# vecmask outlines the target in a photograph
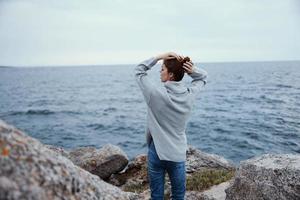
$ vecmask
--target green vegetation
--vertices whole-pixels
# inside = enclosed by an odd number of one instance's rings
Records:
[[[234,170],[228,170],[206,169],[196,172],[192,173],[191,175],[187,176],[186,185],[186,190],[189,191],[198,191],[200,192],[208,189],[212,186],[217,185],[223,182],[225,182],[229,180],[234,176],[235,172]],[[149,189],[149,184],[147,180],[147,169],[145,165],[142,165],[140,169],[138,170],[132,170],[129,177],[139,177],[139,181],[128,183],[123,186],[123,190],[128,192],[141,193],[148,189]],[[165,191],[164,199],[170,199],[170,192],[168,189],[166,193]],[[168,187],[166,182],[169,182],[169,178],[167,174],[166,173],[165,189]],[[128,177],[123,177],[125,182]]]
[[[125,184],[123,189],[125,191],[130,192],[141,193],[145,191],[145,190],[149,188],[147,171],[147,167],[146,163],[145,163],[140,166],[136,166],[136,167],[129,170],[128,171],[126,175],[127,176],[122,177],[123,184]],[[131,177],[136,177],[134,178],[141,181],[137,181],[134,183],[126,184],[125,183],[128,178],[133,178]]]
[[[214,185],[216,185],[229,180],[234,176],[235,171],[231,170],[232,171],[224,170],[218,170],[206,169],[208,170],[204,170],[197,172],[193,173],[192,175],[187,177],[187,182],[186,189],[192,191],[202,191],[207,189]]]
[[[141,193],[145,191],[145,190],[149,188],[149,185],[148,184],[136,183],[134,184],[125,185],[124,190],[124,191],[128,192]]]

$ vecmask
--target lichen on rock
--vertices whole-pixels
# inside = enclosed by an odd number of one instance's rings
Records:
[[[75,165],[67,158],[58,154],[35,139],[30,137],[24,133],[0,120],[0,148],[9,148],[9,153],[0,154],[0,199],[10,199],[12,200],[27,199],[45,200],[50,199],[105,199],[136,199],[137,195],[133,193],[125,192],[120,189],[105,182],[98,177],[90,173]]]

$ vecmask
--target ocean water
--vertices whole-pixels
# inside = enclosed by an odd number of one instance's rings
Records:
[[[0,119],[14,125],[44,143],[63,147],[69,149],[84,146],[93,146],[99,148],[108,143],[120,146],[132,160],[137,154],[148,152],[144,135],[146,124],[146,104],[134,78],[134,65],[114,65],[110,66],[45,67],[23,68],[0,68]],[[207,85],[197,97],[186,131],[188,143],[206,152],[221,155],[237,164],[243,160],[266,153],[300,153],[300,61],[290,61],[288,62],[249,62],[217,63],[198,63],[197,66],[201,67],[207,71],[209,75]],[[159,78],[159,64],[148,73],[156,87],[162,87]],[[183,80],[188,86],[192,79],[186,75]]]

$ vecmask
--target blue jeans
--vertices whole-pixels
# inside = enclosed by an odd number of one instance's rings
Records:
[[[165,172],[167,172],[169,176],[171,184],[171,198],[174,200],[183,200],[185,195],[186,185],[186,176],[185,161],[179,162],[168,161],[164,160],[160,160],[157,154],[154,144],[153,139],[149,145],[148,154],[148,176],[150,185],[151,195],[152,200],[164,200],[164,190],[165,176]]]

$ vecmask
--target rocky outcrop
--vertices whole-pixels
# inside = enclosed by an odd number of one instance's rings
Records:
[[[37,199],[41,200],[50,199],[150,199],[150,193],[147,172],[147,154],[139,155],[127,165],[128,161],[126,154],[116,146],[108,145],[98,150],[92,147],[85,147],[67,151],[62,148],[43,144],[15,128],[6,124],[0,119],[0,199]],[[187,152],[186,168],[187,172],[187,184],[186,199],[191,200],[197,199],[210,200],[253,200],[293,200],[300,199],[300,155],[282,154],[267,154],[241,162],[236,173],[235,167],[232,163],[220,156],[205,153],[190,146]],[[169,200],[171,190],[169,178],[166,173],[165,196]]]
[[[103,179],[110,178],[111,174],[116,173],[122,171],[126,167],[128,163],[128,159],[126,154],[119,147],[109,144],[108,144],[99,149],[99,150],[93,147],[81,147],[70,151],[68,156],[73,162],[75,164],[92,173],[93,174],[97,175]]]
[[[137,156],[134,160],[130,162],[122,172],[118,173],[114,173],[110,170],[116,166],[112,162],[112,167],[106,169],[102,167],[102,170],[107,171],[109,179],[105,180],[109,183],[119,187],[124,191],[129,191],[139,193],[141,199],[150,199],[150,194],[147,170],[147,155],[143,154]],[[207,170],[225,170],[229,171],[235,169],[234,165],[230,162],[222,157],[217,155],[205,153],[189,145],[187,152],[187,160],[186,164],[188,184],[199,184],[199,180],[195,182],[192,178],[197,173]],[[103,149],[97,150],[92,147],[79,148],[70,152],[68,152],[58,147],[50,147],[49,147],[58,153],[68,157],[76,164],[91,172],[93,171],[89,168],[85,167],[83,163],[89,164],[91,160],[98,160],[96,151],[101,152]],[[221,200],[225,199],[225,189],[229,186],[228,182],[225,182],[208,189],[203,189],[203,191],[187,191],[186,195],[187,199],[208,199]],[[165,188],[166,200],[171,192],[171,183],[168,175],[166,172]],[[107,161],[110,156],[114,154],[111,150],[110,153],[106,153],[104,156],[100,157],[100,161],[105,157]],[[124,153],[120,153],[121,156]]]
[[[65,157],[69,158],[69,151],[65,150],[64,148],[50,145],[45,145],[45,147],[46,147],[52,150],[52,151],[56,153],[56,155],[61,155]]]
[[[185,197],[188,200],[217,200],[214,198],[212,198],[206,195],[201,192],[193,191],[187,191]]]
[[[225,200],[226,196],[225,190],[228,188],[233,181],[233,178],[232,180],[221,183],[217,185],[213,186],[207,190],[203,191],[205,192],[200,193],[205,196],[205,198],[209,199],[210,200]],[[192,198],[188,198],[190,196],[187,196],[187,198],[192,200]]]
[[[75,165],[67,158],[62,156],[48,148],[35,139],[32,138],[15,128],[6,124],[0,120],[0,199],[38,199],[36,200],[56,199],[136,199],[136,195],[128,192],[124,192],[120,189],[105,182],[98,177],[86,171]]]
[[[207,169],[215,169],[234,170],[235,166],[231,162],[220,156],[213,154],[209,154],[202,151],[191,146],[190,145],[187,151],[187,155],[186,168],[187,173],[192,173],[200,170]]]
[[[123,170],[127,166],[128,162],[128,158],[124,151],[123,151],[117,146],[111,144],[107,144],[100,149],[97,149],[93,147],[82,147],[78,148],[68,151],[60,147],[49,145],[44,145],[48,148],[54,151],[57,155],[61,155],[65,157],[70,159],[74,164],[90,172],[91,173],[96,175],[105,180],[111,176],[112,174],[117,173]]]
[[[147,155],[144,154],[137,156],[134,160],[130,162],[127,168],[121,173],[114,174],[110,177],[109,182],[110,183],[120,187],[125,191],[129,191],[139,193],[141,199],[150,199],[150,194],[148,178],[147,173]],[[208,154],[201,151],[190,146],[187,152],[187,159],[186,163],[187,175],[187,184],[197,184],[197,180],[193,180],[193,176],[197,173],[197,177],[202,171],[204,175],[207,170],[222,170],[230,172],[235,170],[235,166],[234,165],[222,157],[212,154]],[[225,200],[225,190],[229,185],[229,181],[212,188],[207,190],[199,191],[187,191],[186,195],[186,199]],[[166,175],[165,186],[165,194],[166,199],[170,195],[171,189],[170,181],[167,173]],[[209,176],[204,178],[209,179]],[[187,188],[190,188],[189,185],[187,185]]]
[[[236,174],[234,182],[226,191],[226,200],[241,200],[239,199],[248,200],[300,200],[300,155],[286,154],[266,154],[259,157],[257,157],[241,162],[240,166]]]
[[[114,174],[110,177],[109,182],[110,183],[117,186],[121,186],[123,190],[126,190],[130,188],[128,187],[138,186],[142,187],[143,186],[147,186],[148,182],[147,165],[147,155],[143,154],[137,156],[134,160],[130,162],[126,168],[123,173],[120,173]]]

